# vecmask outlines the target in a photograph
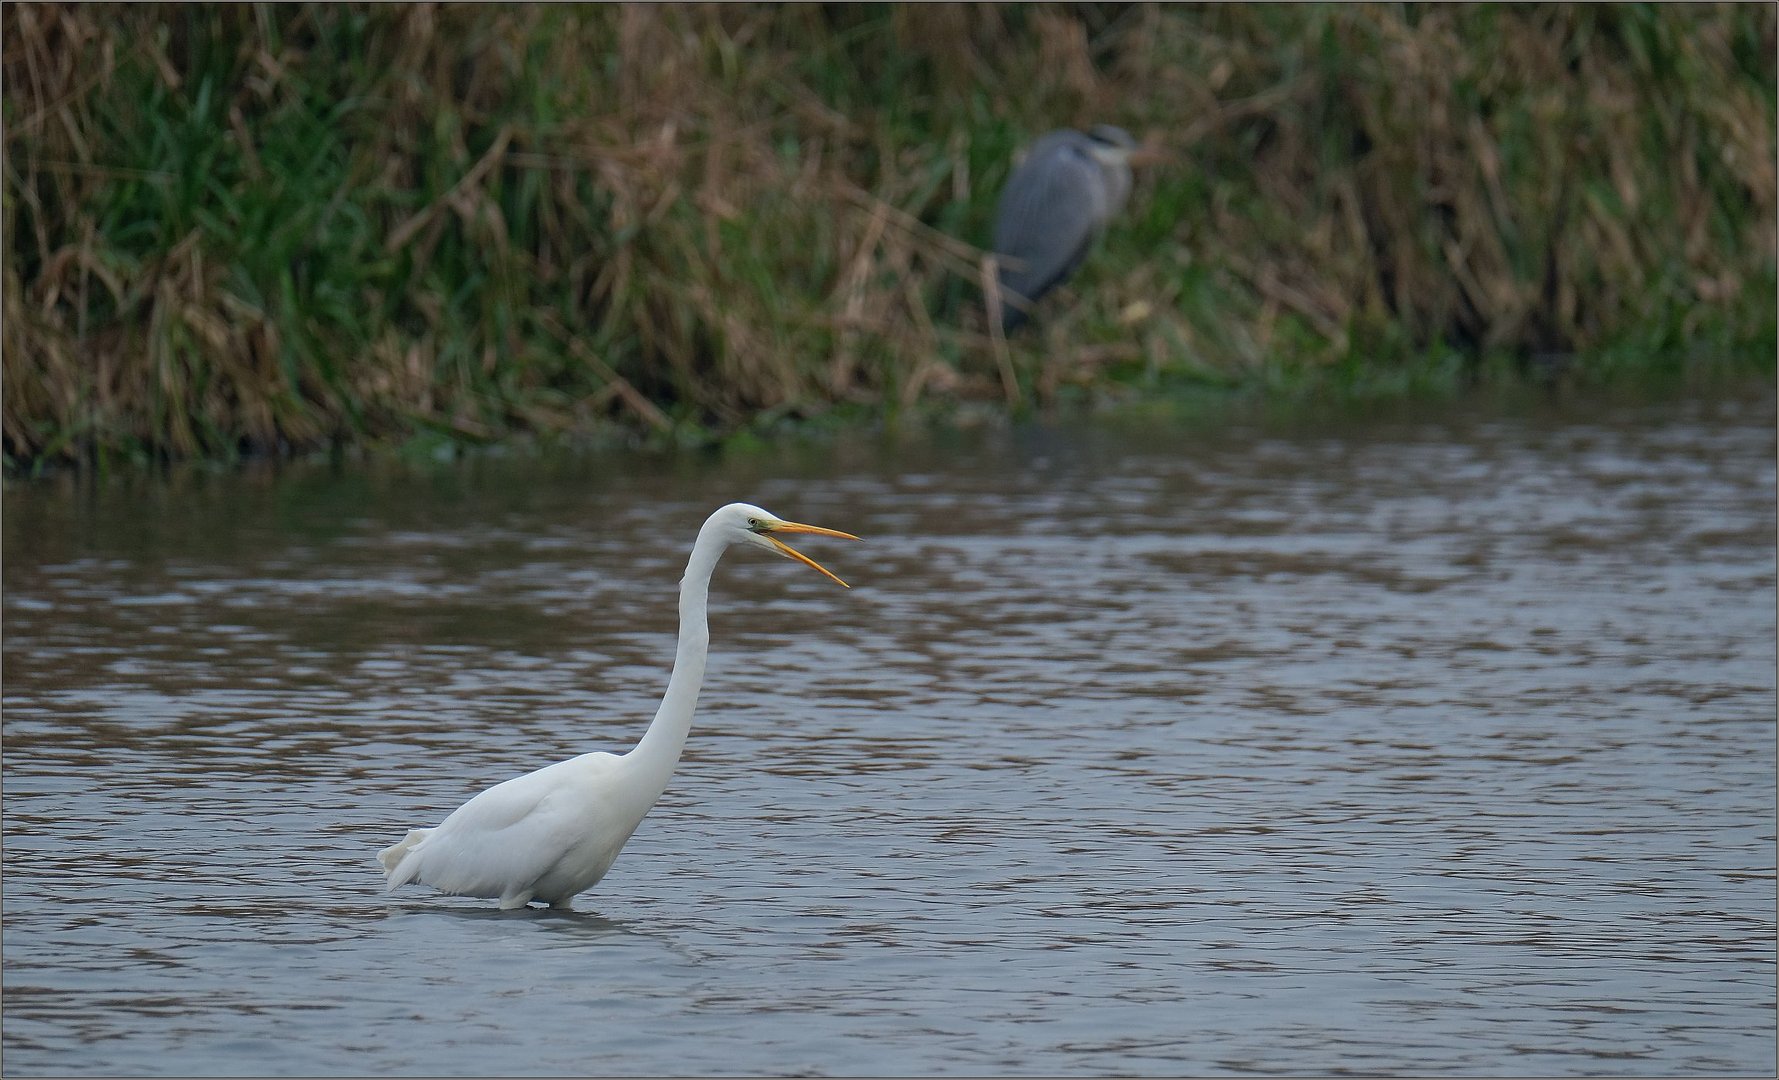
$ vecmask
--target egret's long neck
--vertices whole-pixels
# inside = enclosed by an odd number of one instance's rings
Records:
[[[707,603],[710,579],[725,546],[709,529],[701,530],[682,579],[679,604],[680,623],[677,651],[667,690],[655,716],[640,742],[624,759],[646,779],[643,785],[657,796],[664,789],[680,757],[693,718],[705,671],[708,646]]]

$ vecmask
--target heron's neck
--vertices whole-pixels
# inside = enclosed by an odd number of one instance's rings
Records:
[[[710,579],[724,547],[714,536],[701,530],[682,579],[679,604],[679,636],[675,660],[667,689],[655,716],[639,744],[624,757],[646,779],[641,787],[653,793],[648,805],[663,791],[679,760],[693,718],[705,671],[708,647],[707,602]]]

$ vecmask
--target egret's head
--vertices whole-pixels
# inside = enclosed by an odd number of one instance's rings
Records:
[[[812,534],[856,540],[861,538],[845,532],[787,521],[757,506],[735,502],[718,510],[718,517],[730,543],[751,545],[769,550],[813,568],[843,586],[845,582],[821,565],[788,545],[778,537],[787,534]]]

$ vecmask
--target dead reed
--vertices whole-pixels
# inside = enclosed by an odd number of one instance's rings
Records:
[[[41,461],[280,452],[433,433],[470,441],[614,425],[674,438],[855,403],[887,409],[965,396],[1018,401],[1088,387],[1428,363],[1445,355],[1574,353],[1702,363],[1775,351],[1775,20],[1772,5],[1143,5],[891,6],[15,5],[4,7],[3,433],[10,468]],[[1178,161],[1141,179],[1130,213],[1033,334],[1001,353],[984,332],[976,284],[995,194],[1015,147],[1041,129],[1116,121],[1172,148]]]

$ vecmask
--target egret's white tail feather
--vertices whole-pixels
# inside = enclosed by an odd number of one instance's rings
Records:
[[[433,829],[411,829],[403,840],[380,851],[378,856],[387,876],[386,892],[390,892],[416,879],[420,868],[420,860],[409,856],[413,850]]]

